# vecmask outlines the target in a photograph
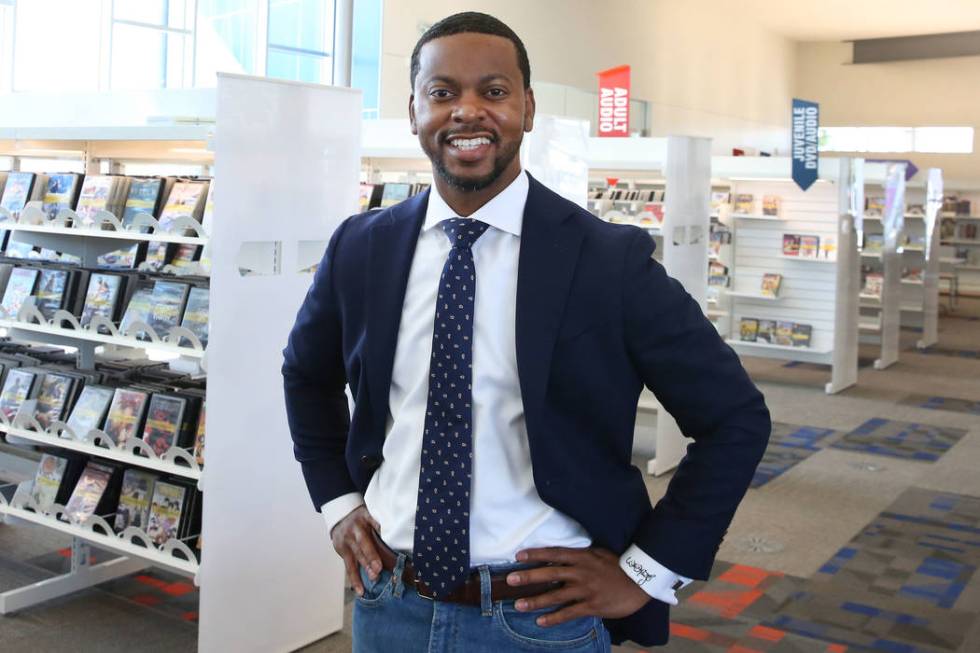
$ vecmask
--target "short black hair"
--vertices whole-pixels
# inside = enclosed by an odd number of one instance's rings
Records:
[[[470,33],[487,34],[506,38],[514,44],[520,69],[524,79],[524,88],[529,90],[531,81],[529,60],[526,49],[522,41],[512,29],[500,20],[487,14],[478,12],[462,12],[447,17],[434,24],[425,31],[416,44],[411,56],[411,63],[410,82],[413,89],[420,67],[420,50],[428,42],[438,38],[457,34]]]

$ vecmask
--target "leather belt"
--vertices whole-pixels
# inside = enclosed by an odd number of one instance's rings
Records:
[[[446,602],[478,606],[482,604],[481,582],[479,572],[473,572],[460,587],[448,596],[436,599],[426,584],[418,578],[410,560],[406,560],[403,570],[402,579],[406,586],[413,588],[424,598]],[[542,583],[515,586],[507,585],[506,576],[511,572],[491,574],[491,601],[514,600],[533,596],[562,587],[562,582]],[[397,561],[397,555],[375,536],[383,568],[388,571],[393,571]]]

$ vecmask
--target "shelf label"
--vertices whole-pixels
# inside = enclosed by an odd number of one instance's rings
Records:
[[[819,114],[819,104],[794,98],[792,102],[792,176],[794,181],[804,192],[817,180],[819,155],[818,144]]]
[[[631,88],[630,73],[630,66],[625,65],[606,70],[598,73],[599,83],[598,136],[603,137],[629,137],[630,92]]]

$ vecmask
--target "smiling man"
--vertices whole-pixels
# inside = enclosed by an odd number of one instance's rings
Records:
[[[283,354],[286,401],[296,458],[300,462],[314,505],[322,513],[354,590],[354,651],[609,651],[610,643],[631,639],[646,645],[666,642],[673,591],[694,579],[707,579],[718,547],[766,446],[771,424],[764,400],[693,299],[651,257],[655,245],[645,231],[605,223],[548,190],[522,170],[519,155],[523,134],[533,128],[535,106],[525,45],[509,27],[486,14],[464,13],[445,18],[424,33],[412,54],[410,123],[433,167],[434,189],[388,209],[348,219],[334,233]],[[693,441],[662,499],[653,507],[631,453],[638,396],[646,384]],[[353,416],[348,412],[347,385],[354,399]]]

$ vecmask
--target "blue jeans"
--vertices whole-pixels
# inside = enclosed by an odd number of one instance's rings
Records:
[[[364,596],[355,598],[353,617],[353,653],[490,653],[560,651],[564,653],[610,653],[611,647],[609,635],[599,617],[582,617],[556,626],[540,627],[535,622],[536,618],[555,608],[530,612],[518,612],[513,601],[490,601],[490,575],[516,569],[521,565],[483,566],[479,568],[483,598],[481,606],[432,601],[420,596],[415,589],[404,584],[401,577],[406,555],[399,554],[395,572],[385,571],[373,583],[362,568],[361,576],[365,589]]]

